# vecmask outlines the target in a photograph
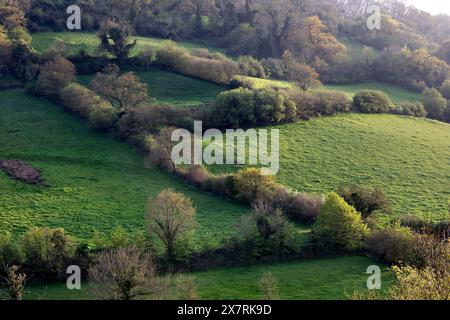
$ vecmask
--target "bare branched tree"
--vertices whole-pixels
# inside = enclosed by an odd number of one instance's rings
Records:
[[[167,292],[167,283],[158,277],[157,274],[154,260],[150,254],[135,246],[128,247],[104,252],[98,255],[97,263],[89,269],[89,278],[92,284],[91,289],[93,295],[96,299],[105,300],[131,300],[140,298],[151,299],[159,299],[164,298]]]
[[[169,262],[173,262],[175,259],[175,243],[181,236],[194,229],[196,225],[194,217],[196,211],[190,199],[183,195],[175,192],[175,191],[169,189],[163,191],[154,199],[149,199],[148,211],[146,216],[148,227],[150,233],[154,232],[165,245],[167,257]]]

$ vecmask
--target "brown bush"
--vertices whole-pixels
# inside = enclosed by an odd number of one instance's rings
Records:
[[[210,192],[214,194],[223,196],[231,198],[235,198],[237,193],[234,182],[234,177],[231,175],[218,175],[220,176],[211,175],[205,182],[202,187],[204,191]]]
[[[240,171],[234,175],[234,186],[237,193],[236,198],[239,201],[246,203],[252,204],[258,197],[262,197],[266,199],[272,194],[272,191],[276,183],[273,176],[268,176],[262,175],[261,170],[256,168],[247,168]]]
[[[414,244],[413,241],[413,235],[410,229],[402,226],[398,222],[385,229],[372,232],[367,240],[367,245],[370,251],[372,252],[382,259],[389,263],[395,263],[397,264],[406,263],[410,260]]]
[[[147,84],[141,83],[138,78],[132,71],[121,75],[119,75],[117,70],[113,70],[112,72],[97,73],[96,77],[92,80],[90,85],[93,91],[94,91],[105,99],[109,101],[112,106],[116,108],[121,112],[127,112],[139,106],[148,99]]]
[[[75,83],[71,83],[60,91],[59,96],[60,101],[65,108],[71,112],[76,114],[83,118],[88,119],[90,115],[94,110],[100,106],[104,105],[106,102],[100,98],[100,97],[90,90],[80,85]]]
[[[194,186],[200,187],[207,181],[209,177],[209,173],[207,169],[202,166],[198,165],[191,165],[193,166],[189,166],[189,167],[186,174],[186,181],[190,184]]]
[[[168,41],[157,51],[156,58],[157,63],[162,66],[176,71],[183,74],[199,78],[221,84],[225,84],[229,83],[233,76],[240,73],[238,65],[233,61],[221,55],[215,54],[211,54],[204,50],[194,52],[198,55],[190,54],[187,50],[179,47],[172,41]]]
[[[75,68],[73,64],[69,61],[62,57],[58,57],[46,63],[41,69],[36,84],[36,91],[40,94],[46,97],[53,98],[57,98],[60,90],[62,89],[75,80]]]
[[[175,128],[171,127],[164,127],[156,137],[150,141],[150,150],[149,159],[152,164],[170,172],[174,171],[176,167],[171,158],[172,148],[173,144],[171,140],[172,133]]]
[[[382,190],[378,188],[374,188],[374,189],[363,186],[353,186],[349,187],[342,187],[338,190],[338,194],[343,198],[359,212],[361,213],[363,218],[366,219],[374,212],[378,210],[386,209],[388,206],[388,200],[386,196]]]
[[[311,224],[315,222],[319,214],[320,210],[323,205],[325,200],[324,196],[320,196],[312,195],[305,193],[298,193],[293,196],[288,206],[289,206],[288,215],[294,219],[306,223]]]
[[[93,111],[90,112],[89,117],[89,122],[92,127],[96,130],[101,132],[110,130],[114,128],[119,116],[117,110],[111,106],[105,103],[100,105],[96,106]]]

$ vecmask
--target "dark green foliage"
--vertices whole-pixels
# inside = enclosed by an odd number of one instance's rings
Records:
[[[417,117],[422,117],[422,118],[427,116],[427,112],[425,109],[424,105],[420,102],[411,102],[405,101],[396,105],[394,110],[392,112],[395,114],[408,116]]]
[[[438,90],[433,88],[427,88],[423,90],[421,99],[424,106],[427,112],[429,118],[437,120],[444,120],[444,116],[446,108],[446,101]]]
[[[131,35],[131,31],[129,27],[126,23],[117,21],[112,19],[106,19],[102,24],[100,28],[98,35],[101,41],[101,48],[107,52],[115,56],[119,63],[122,63],[129,56],[131,51],[137,44],[136,40],[129,42],[129,38]]]
[[[301,119],[307,119],[318,116],[323,115],[323,116],[349,112],[351,109],[351,99],[341,92],[328,90],[315,90],[311,92],[307,92],[300,90],[292,89],[286,92],[286,96],[293,101],[294,101],[297,109],[297,117]]]
[[[170,69],[180,73],[186,75],[224,85],[228,84],[233,77],[241,73],[236,62],[220,54],[205,54],[198,56],[189,53],[189,51],[176,45],[176,43],[168,40],[163,45],[156,53],[156,64],[164,68]]]
[[[370,188],[363,186],[354,186],[350,187],[342,187],[338,190],[338,194],[349,204],[353,206],[358,212],[360,212],[363,218],[366,219],[374,212],[378,210],[386,209],[388,205],[388,201],[384,193],[381,189],[377,188]]]
[[[288,122],[294,120],[296,115],[295,110],[295,104],[290,100],[281,94],[271,89],[248,89],[241,88],[225,92],[219,95],[215,103],[211,112],[212,121],[220,127],[239,127],[242,125],[265,124],[271,124],[283,122]]]
[[[384,229],[372,232],[367,240],[368,249],[382,259],[389,263],[394,263],[398,264],[407,262],[409,260],[413,247],[413,236],[411,230],[406,227],[402,227],[399,223],[395,223]]]
[[[363,221],[360,214],[351,206],[335,193],[331,193],[327,197],[324,204],[321,209],[317,220],[312,229],[313,235],[313,241],[316,247],[321,250],[341,251],[350,252],[363,248],[363,243],[369,232],[367,225]]]
[[[267,78],[264,68],[261,62],[254,58],[250,56],[240,56],[238,60],[238,64],[242,74],[248,76],[260,78],[265,79]]]
[[[369,90],[364,90],[366,91],[361,91],[356,94],[353,99],[353,107],[356,111],[364,113],[389,113],[393,108],[393,104],[389,97],[383,92],[379,91]]]

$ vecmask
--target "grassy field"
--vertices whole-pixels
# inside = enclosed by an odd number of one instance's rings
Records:
[[[394,103],[398,103],[404,101],[412,101],[412,102],[420,100],[420,94],[392,85],[375,81],[368,81],[355,84],[337,85],[325,85],[324,87],[327,89],[340,91],[346,93],[351,99],[358,91],[365,90],[377,90],[385,92],[391,99]]]
[[[317,118],[309,121],[275,127],[280,130],[280,169],[278,180],[296,190],[317,193],[322,193],[335,190],[342,185],[360,184],[382,188],[390,199],[393,212],[389,215],[382,216],[383,220],[406,213],[413,213],[432,220],[449,219],[448,208],[450,197],[450,177],[449,172],[450,150],[450,125],[429,120],[386,115],[373,115],[352,114],[332,117]],[[216,173],[234,171],[240,168],[235,166],[211,166],[210,170]]]
[[[420,94],[389,84],[375,81],[368,81],[355,84],[329,85],[322,86],[326,89],[340,91],[344,93],[351,98],[359,91],[364,90],[377,90],[385,92],[395,104],[404,101],[420,101]],[[280,88],[290,88],[294,86],[293,82],[279,80],[263,79],[255,78],[251,77],[239,76],[239,78],[250,80],[253,84],[255,88],[275,87]]]
[[[206,81],[195,79],[171,72],[155,68],[147,71],[137,71],[136,73],[142,82],[147,83],[149,96],[155,98],[159,103],[163,103],[185,107],[200,105],[214,100],[218,94],[225,90],[223,87]],[[82,75],[78,77],[80,83],[84,85],[89,85],[89,83],[93,77],[93,75]]]
[[[172,188],[191,197],[197,209],[197,218],[199,225],[195,238],[198,244],[202,239],[216,243],[234,231],[234,226],[241,215],[247,213],[249,209],[216,197],[195,191],[169,175],[157,169],[149,169],[144,166],[144,158],[125,144],[113,140],[102,134],[93,133],[84,122],[67,113],[61,108],[46,102],[27,95],[22,91],[0,91],[0,159],[15,159],[22,160],[42,170],[49,187],[32,186],[14,181],[0,171],[0,231],[11,231],[15,233],[21,233],[34,226],[63,227],[71,234],[83,239],[89,238],[95,229],[107,233],[120,225],[130,232],[144,229],[144,214],[149,196],[154,196],[166,188]]]
[[[93,55],[97,54],[97,49],[100,43],[95,33],[69,32],[44,32],[42,33],[36,33],[32,34],[33,40],[32,45],[40,53],[44,52],[56,42],[62,42],[66,44],[68,49],[68,56],[76,53],[82,49]],[[137,40],[137,45],[132,52],[132,56],[145,49],[149,49],[156,50],[161,47],[164,39],[148,37],[132,37],[133,40]],[[177,42],[179,46],[181,46],[189,50],[200,48],[206,48],[213,52],[221,52],[221,50],[201,43],[187,42]]]
[[[292,300],[299,299],[319,299],[323,300],[336,299],[347,299],[355,291],[361,291],[365,289],[368,276],[366,271],[369,266],[378,264],[377,262],[365,257],[340,257],[342,258],[324,259],[300,262],[237,268],[231,268],[193,274],[196,280],[200,298],[205,299],[220,299],[231,300],[240,299],[244,300],[253,299],[261,299],[259,284],[260,279],[263,273],[270,272],[276,277],[279,283],[279,292],[282,299]],[[39,299],[50,300],[81,300],[91,298],[87,289],[83,286],[84,290],[76,291],[68,291],[64,283],[55,283],[47,286],[33,286],[27,289],[26,299],[35,300]],[[393,279],[392,275],[386,267],[382,267],[382,289],[389,289]]]

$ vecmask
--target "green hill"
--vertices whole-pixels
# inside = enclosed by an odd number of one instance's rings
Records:
[[[296,190],[317,193],[322,193],[334,190],[343,185],[361,184],[381,188],[386,192],[391,202],[392,212],[387,218],[407,213],[414,213],[433,220],[448,218],[448,205],[450,198],[450,178],[448,168],[450,156],[450,125],[429,120],[387,115],[372,115],[350,114],[331,117],[316,118],[309,121],[275,127],[280,130],[280,169],[278,180]],[[234,171],[240,168],[233,166],[211,166],[210,170],[217,173]]]
[[[395,104],[404,101],[420,101],[420,94],[386,83],[375,81],[360,82],[362,83],[352,84],[324,85],[323,88],[331,90],[340,91],[346,94],[351,99],[358,91],[365,90],[377,90],[385,92]],[[261,79],[252,77],[240,76],[237,78],[245,79],[252,82],[253,86],[257,88],[273,87],[278,88],[290,88],[294,86],[294,83],[287,81],[268,79]]]
[[[63,43],[67,46],[69,55],[75,54],[82,49],[91,54],[96,55],[100,42],[95,33],[71,32],[44,32],[40,33],[36,33],[32,34],[33,39],[32,44],[35,49],[40,53],[44,52],[53,45],[58,42]],[[133,40],[137,40],[137,45],[132,52],[132,56],[145,49],[150,49],[155,50],[161,47],[164,40],[165,39],[148,37],[132,37]],[[207,48],[212,52],[221,52],[221,50],[201,43],[187,42],[177,42],[178,45],[190,50],[201,48]]]
[[[272,273],[278,282],[279,293],[281,298],[286,300],[305,299],[317,299],[321,300],[338,299],[348,299],[355,290],[362,291],[366,289],[367,274],[366,270],[370,265],[380,265],[375,261],[366,257],[340,257],[342,258],[322,259],[290,263],[223,269],[193,274],[197,284],[200,298],[210,300],[218,299],[231,300],[239,299],[246,300],[257,300],[262,298],[259,286],[259,282],[262,275],[267,272]],[[89,291],[84,283],[81,291],[68,291],[65,283],[54,283],[46,286],[32,286],[27,289],[26,299],[35,300],[39,299],[50,300],[81,300],[90,298]],[[389,288],[393,280],[393,276],[387,268],[380,266],[382,270],[382,289],[385,290]]]
[[[214,100],[218,94],[225,90],[223,87],[209,82],[192,78],[175,73],[159,69],[153,68],[154,69],[143,71],[135,71],[141,81],[148,85],[148,93],[149,97],[154,98],[160,103],[170,104],[176,106],[185,107],[194,106],[210,102]],[[93,77],[93,75],[79,75],[77,81],[87,86]]]
[[[149,196],[154,196],[164,188],[172,188],[183,193],[192,198],[197,210],[197,219],[200,225],[196,235],[196,241],[200,244],[200,239],[216,243],[233,233],[235,224],[241,215],[247,213],[249,209],[231,202],[196,191],[174,178],[158,169],[147,168],[144,164],[144,158],[125,144],[113,140],[102,134],[93,133],[84,122],[67,113],[61,108],[46,102],[27,95],[22,91],[0,91],[0,159],[15,159],[24,161],[43,171],[43,176],[49,187],[32,186],[13,180],[0,171],[0,231],[24,232],[29,228],[38,226],[63,227],[71,234],[85,240],[92,235],[94,228],[107,234],[120,225],[130,232],[144,229],[144,214]]]

